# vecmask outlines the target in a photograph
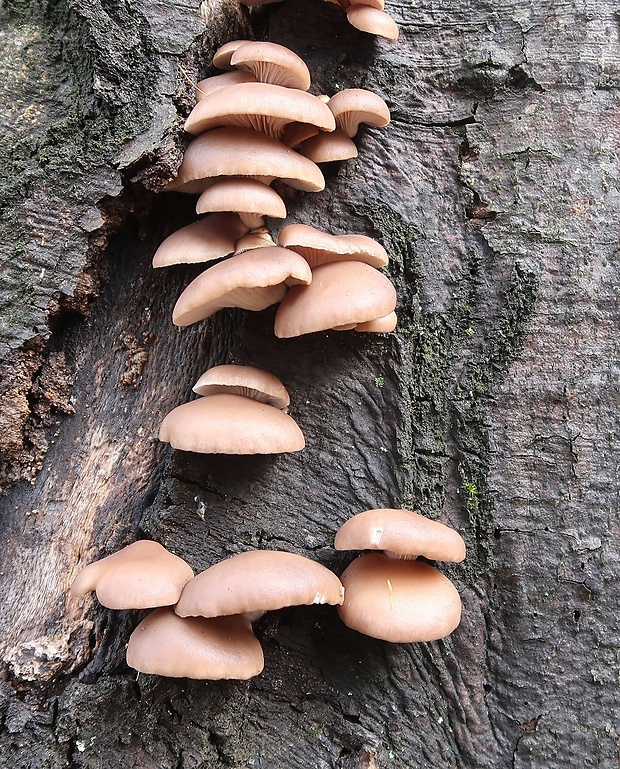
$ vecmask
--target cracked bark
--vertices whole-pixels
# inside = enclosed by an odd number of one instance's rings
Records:
[[[0,435],[3,468],[0,643],[5,674],[0,690],[0,762],[7,767],[404,767],[617,767],[618,543],[617,405],[618,401],[618,20],[610,2],[491,6],[481,0],[388,6],[403,30],[398,44],[375,42],[351,29],[336,6],[295,0],[250,14],[230,3],[210,4],[208,30],[187,3],[77,1],[37,4],[14,2],[4,11],[0,62],[5,72],[0,184],[2,243]],[[190,78],[205,75],[207,59],[220,42],[250,35],[289,45],[308,61],[318,93],[363,86],[384,95],[395,117],[389,129],[361,132],[359,159],[331,170],[324,194],[287,196],[290,220],[381,237],[391,255],[390,275],[399,289],[399,330],[378,340],[335,332],[292,341],[272,338],[273,311],[249,317],[233,311],[181,334],[171,328],[170,308],[196,267],[152,273],[149,259],[164,236],[192,219],[191,202],[154,193],[180,158],[179,126],[191,103]],[[464,623],[448,640],[423,646],[390,645],[349,632],[325,606],[267,614],[256,627],[267,657],[265,672],[251,682],[209,684],[139,677],[125,667],[124,644],[140,616],[67,601],[66,588],[78,565],[147,534],[202,568],[229,554],[258,546],[291,549],[341,571],[351,557],[332,551],[333,531],[349,515],[367,507],[404,505],[461,528],[470,553],[464,566],[445,569],[463,592]],[[153,439],[163,413],[188,397],[194,379],[206,366],[230,359],[270,369],[288,385],[309,448],[293,457],[222,458],[175,455]]]

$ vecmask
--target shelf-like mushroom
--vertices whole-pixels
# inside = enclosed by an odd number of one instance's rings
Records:
[[[319,132],[301,142],[298,149],[301,154],[316,163],[328,163],[350,159],[358,156],[358,151],[355,144],[342,128],[337,128],[332,132]],[[294,146],[285,140],[286,145]]]
[[[235,50],[230,59],[230,65],[234,67],[251,73],[258,81],[306,91],[310,86],[310,73],[304,61],[291,50],[283,46],[269,42],[247,42]]]
[[[349,6],[346,11],[348,21],[358,30],[379,36],[389,40],[396,40],[399,36],[399,31],[398,27],[392,18],[385,12],[369,5],[356,3]]]
[[[337,126],[345,132],[347,136],[352,137],[357,134],[360,124],[364,123],[376,127],[386,127],[390,121],[390,112],[385,102],[379,95],[365,89],[345,89],[335,94],[329,101],[327,105],[332,112]]]
[[[230,255],[235,252],[237,243],[250,229],[235,213],[217,213],[182,228],[173,233],[161,243],[153,258],[153,267],[158,268],[176,264],[193,263],[199,263],[216,260]]]
[[[388,263],[388,256],[383,246],[373,239],[367,236],[354,234],[332,235],[310,226],[302,224],[291,224],[283,228],[278,238],[278,245],[292,250],[304,257],[312,269],[326,263],[340,261],[356,261],[365,263],[376,268],[385,267]]]
[[[249,229],[255,229],[264,225],[264,217],[285,218],[287,214],[284,202],[277,192],[267,185],[257,180],[248,178],[226,177],[219,179],[202,193],[196,204],[196,210],[198,214],[214,212],[236,212],[243,224]]]
[[[251,73],[240,70],[236,70],[217,75],[199,81],[195,87],[195,101],[199,102],[209,96],[217,90],[235,84],[256,82],[256,78]]]
[[[271,373],[250,366],[234,365],[220,365],[208,369],[199,379],[193,388],[194,393],[204,396],[208,396],[219,393],[228,393],[242,395],[282,410],[286,409],[291,401],[288,392],[280,380]]]

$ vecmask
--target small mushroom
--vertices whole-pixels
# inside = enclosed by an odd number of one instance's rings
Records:
[[[396,40],[399,36],[399,32],[398,27],[394,21],[386,12],[367,5],[355,3],[349,6],[346,11],[348,21],[358,30],[379,36],[389,40]]]
[[[335,94],[330,100],[327,105],[334,115],[336,125],[350,137],[356,136],[361,122],[376,127],[386,127],[390,121],[390,112],[383,99],[373,92],[363,89],[345,89]],[[367,6],[363,6],[371,10],[375,10]]]
[[[256,130],[279,140],[288,123],[299,122],[314,125],[321,130],[332,132],[335,128],[335,120],[330,108],[315,96],[302,91],[262,82],[254,82],[231,85],[213,92],[209,97],[198,102],[190,114],[185,124],[185,130],[189,133],[196,135],[221,126],[240,126]]]
[[[356,145],[343,129],[339,128],[330,133],[320,132],[309,138],[302,141],[299,147],[299,152],[306,157],[316,163],[326,163],[347,160],[358,156],[358,151]],[[285,141],[290,146],[296,146],[289,143]]]
[[[277,192],[267,185],[254,179],[248,178],[225,177],[218,180],[203,192],[197,202],[196,209],[198,214],[214,212],[236,212],[244,225],[249,229],[254,229],[260,227],[264,224],[264,217],[285,218],[287,214],[284,202]]]
[[[357,332],[378,333],[388,333],[394,331],[397,325],[397,316],[395,312],[388,313],[388,315],[355,325],[355,329]]]
[[[275,334],[282,339],[330,329],[346,330],[387,315],[393,311],[396,303],[396,293],[394,287],[387,277],[367,264],[360,262],[342,261],[319,265],[312,273],[312,281],[307,288],[299,286],[292,287],[279,306],[275,320]]]
[[[250,72],[258,81],[300,90],[307,91],[310,86],[310,73],[304,61],[292,51],[285,47],[271,42],[248,42],[235,50],[230,59],[231,66]]]
[[[233,66],[231,63],[231,59],[234,53],[242,46],[253,41],[245,40],[232,40],[234,41],[229,41],[220,47],[215,53],[212,60],[214,66],[219,69],[232,70]]]
[[[278,178],[293,188],[315,192],[324,189],[325,181],[318,166],[277,140],[260,132],[241,127],[222,127],[197,136],[187,147],[176,179],[169,183],[166,189],[190,193],[203,192],[218,176],[239,176],[252,177],[268,183]]]
[[[207,619],[201,617],[182,619],[170,608],[161,608],[151,613],[139,624],[130,637],[127,649],[127,664],[139,672],[177,678],[184,677],[203,680],[237,679],[246,680],[260,673],[265,665],[262,649],[252,630],[248,619],[238,616],[218,617]]]
[[[140,540],[106,557],[88,565],[78,573],[71,585],[71,595],[81,598],[94,589],[100,603],[110,609],[141,609],[172,605],[176,603],[184,585],[194,576],[191,567],[182,559],[169,552],[156,541]]]
[[[180,616],[221,616],[231,614],[243,614],[255,617],[265,612],[295,605],[327,604],[340,605],[343,600],[342,586],[336,575],[317,562],[296,554],[280,551],[255,550],[241,553],[216,564],[195,577],[186,587],[175,609]]]
[[[220,365],[211,368],[204,373],[193,387],[193,391],[202,396],[208,396],[218,393],[230,393],[245,396],[282,410],[286,409],[290,402],[289,394],[281,381],[271,373],[250,366],[234,365]]]
[[[331,235],[313,227],[301,224],[291,224],[283,228],[278,239],[278,245],[292,250],[304,257],[312,269],[324,263],[339,261],[360,261],[376,268],[385,267],[388,263],[388,255],[384,248],[376,241],[368,236],[352,234],[340,235]]]
[[[209,96],[214,92],[219,89],[230,85],[251,82],[256,82],[256,78],[251,73],[239,70],[235,70],[201,80],[197,84],[195,88],[195,101],[199,102]]]
[[[256,248],[236,255],[215,265],[202,273],[187,286],[177,301],[173,311],[173,323],[178,326],[186,326],[207,318],[224,307],[237,307],[255,311],[262,310],[284,298],[288,285],[309,283],[312,279],[312,273],[306,261],[294,252],[274,246],[263,248]]]
[[[163,420],[159,432],[159,440],[170,443],[177,450],[209,454],[271,454],[301,451],[305,445],[303,434],[293,419],[281,410],[241,395],[218,393],[183,404],[172,410]]]
[[[157,268],[184,263],[198,263],[210,261],[225,257],[235,252],[237,243],[241,237],[247,233],[250,228],[242,222],[235,213],[217,213],[203,219],[178,230],[165,239],[156,251],[153,260],[153,267]]]

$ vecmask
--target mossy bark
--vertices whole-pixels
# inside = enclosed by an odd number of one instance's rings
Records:
[[[53,0],[5,5],[0,50],[3,84],[0,190],[0,258],[2,517],[0,649],[5,677],[0,685],[0,765],[8,767],[341,767],[561,768],[618,766],[618,491],[618,203],[618,21],[612,2],[493,5],[482,0],[439,0],[423,8],[390,3],[402,35],[397,43],[380,42],[352,29],[337,6],[312,0],[292,0],[251,13],[230,2],[203,4],[207,24],[192,3],[117,0]],[[191,200],[156,192],[175,170],[182,152],[182,121],[192,102],[192,81],[209,73],[208,58],[219,44],[246,35],[291,46],[308,62],[317,94],[361,86],[382,94],[393,113],[390,128],[361,130],[358,159],[328,170],[326,191],[317,195],[285,192],[289,218],[336,232],[362,232],[381,239],[392,257],[388,271],[399,291],[399,329],[385,337],[334,332],[286,341],[272,336],[273,311],[246,315],[233,311],[179,333],[170,322],[171,307],[196,267],[152,271],[149,260],[164,236],[193,219]],[[125,665],[124,646],[140,616],[68,599],[68,584],[79,566],[144,535],[159,540],[199,570],[235,552],[257,547],[293,550],[341,571],[351,557],[332,548],[335,528],[356,511],[381,506],[411,507],[459,528],[469,545],[465,564],[444,569],[462,591],[464,609],[461,627],[444,642],[394,646],[348,631],[327,607],[297,608],[266,615],[256,626],[266,657],[265,673],[249,682],[205,683],[138,676]],[[172,452],[155,438],[163,414],[187,398],[194,379],[209,365],[226,361],[258,365],[281,377],[292,394],[291,411],[307,436],[305,452],[279,457],[203,457]]]

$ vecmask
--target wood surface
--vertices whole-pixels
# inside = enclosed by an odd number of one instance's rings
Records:
[[[402,30],[399,42],[378,41],[351,28],[339,7],[316,0],[291,0],[252,12],[229,2],[196,3],[137,0],[14,0],[1,7],[0,284],[0,600],[0,765],[11,769],[77,767],[324,769],[475,769],[616,769],[620,766],[618,560],[619,248],[620,44],[617,8],[609,0],[499,4],[476,0],[386,5]],[[200,267],[150,269],[152,254],[166,235],[194,219],[191,197],[157,192],[178,166],[184,144],[181,126],[193,103],[192,83],[211,73],[209,59],[220,44],[244,36],[287,44],[308,62],[316,94],[358,86],[378,92],[392,109],[391,126],[359,132],[359,157],[328,169],[326,190],[316,195],[285,191],[289,218],[339,233],[360,232],[380,239],[390,254],[388,273],[399,290],[399,329],[388,336],[330,332],[286,341],[273,337],[273,309],[259,314],[225,311],[212,320],[181,331],[171,324],[173,302]],[[265,672],[251,681],[208,683],[135,675],[123,658],[128,637],[142,616],[68,598],[68,584],[81,566],[143,536],[158,540],[200,570],[231,554],[258,547],[297,551],[341,573],[353,555],[333,551],[333,532],[347,517],[368,507],[406,506],[460,529],[469,547],[465,563],[442,568],[459,587],[464,605],[462,625],[445,641],[413,645],[387,644],[346,629],[330,607],[294,608],[267,614],[255,626],[265,652]],[[157,441],[158,423],[171,408],[189,398],[191,385],[208,366],[225,362],[257,365],[279,376],[291,392],[291,412],[306,434],[306,451],[275,457],[203,457],[174,451]]]

